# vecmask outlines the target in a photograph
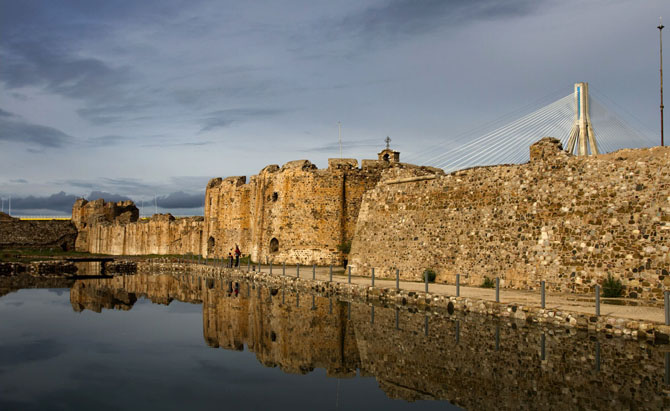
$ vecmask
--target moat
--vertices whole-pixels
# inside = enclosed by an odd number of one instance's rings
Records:
[[[537,326],[524,322],[498,320],[470,313],[437,314],[404,307],[368,305],[237,280],[204,278],[190,275],[142,274],[110,278],[77,280],[24,277],[0,277],[0,409],[117,409],[131,407],[175,409],[204,409],[230,407],[245,409],[532,409],[668,409],[670,405],[670,346],[569,329]]]

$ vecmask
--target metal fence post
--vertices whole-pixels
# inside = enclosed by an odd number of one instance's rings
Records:
[[[349,266],[348,269],[348,283],[351,283],[351,266]]]
[[[496,293],[496,302],[499,303],[500,301],[500,281],[499,277],[496,277],[495,285]]]
[[[399,273],[399,269],[396,269],[396,289],[400,290],[400,284]]]
[[[251,268],[250,269],[251,265],[251,259],[249,255],[248,263],[247,272],[250,272]]]
[[[375,283],[375,270],[373,267],[371,270],[371,286],[374,287]]]
[[[271,260],[269,266],[269,271],[270,275],[272,275],[273,269],[273,264]]]
[[[286,271],[286,266],[285,262],[283,262],[282,267],[282,275],[285,275],[286,274],[285,269]]]
[[[425,285],[425,293],[428,293],[429,289],[428,280],[429,275],[425,272],[422,274],[424,275]]]
[[[313,280],[315,280],[315,272],[316,266],[314,263],[312,269],[313,276]]]
[[[460,274],[456,274],[456,296],[459,297],[460,295]]]
[[[299,278],[299,272],[300,264],[298,264],[300,263],[296,264],[296,277]]]
[[[258,271],[260,274],[261,270],[261,263],[259,260],[258,265]]]
[[[600,316],[600,286],[598,285],[595,286],[595,290],[596,312],[596,316]]]
[[[665,318],[665,325],[670,325],[670,291],[664,291],[664,298]]]
[[[397,306],[395,309],[395,326],[396,330],[399,330],[399,309]]]
[[[333,280],[333,265],[331,264],[329,268],[329,281],[332,282]]]
[[[541,282],[541,308],[544,309],[545,307],[545,303],[546,299],[545,294],[545,282],[543,279]]]

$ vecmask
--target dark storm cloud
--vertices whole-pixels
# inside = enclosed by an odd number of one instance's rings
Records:
[[[133,178],[102,178],[94,181],[77,179],[72,179],[61,181],[54,181],[53,184],[60,185],[68,185],[89,190],[109,190],[126,193],[133,195],[142,194],[147,194],[155,192],[155,186]]]
[[[383,4],[366,8],[339,18],[326,19],[313,26],[311,35],[306,36],[302,33],[292,36],[292,44],[289,49],[297,52],[307,59],[319,59],[325,57],[344,57],[339,53],[324,49],[323,44],[336,43],[344,39],[353,40],[353,44],[343,52],[345,58],[350,58],[367,53],[372,49],[386,46],[390,43],[434,31],[462,27],[477,21],[499,19],[526,15],[536,9],[541,1],[533,0],[511,0],[507,1],[493,0],[424,0],[420,1],[410,0],[392,0]]]
[[[338,28],[344,31],[352,32],[370,37],[396,36],[400,34],[412,34],[426,32],[440,27],[467,24],[473,21],[526,15],[535,8],[538,2],[534,0],[511,0],[507,1],[493,0],[426,0],[422,1],[408,0],[393,0],[382,6],[368,8],[360,13],[349,15],[342,20]]]
[[[208,113],[203,122],[203,126],[200,131],[201,132],[209,131],[218,128],[226,127],[234,123],[247,120],[272,116],[280,114],[286,111],[282,109],[267,109],[245,108],[239,108],[237,109],[230,109],[217,111]]]
[[[166,196],[160,196],[157,198],[157,202],[160,207],[166,209],[177,209],[196,208],[204,206],[204,194],[203,192],[192,194],[181,191],[171,193]]]
[[[98,100],[103,100],[118,95],[119,86],[130,79],[129,69],[112,67],[99,59],[88,57],[79,57],[73,52],[65,48],[62,44],[49,39],[43,39],[31,41],[21,40],[14,40],[10,37],[3,45],[0,54],[3,58],[3,71],[1,79],[9,89],[31,86],[41,86],[50,92],[70,97]]]
[[[38,146],[42,148],[58,148],[62,147],[73,140],[73,137],[55,128],[31,123],[24,120],[21,117],[5,111],[0,112],[0,141],[15,142],[23,143],[34,146]]]
[[[140,76],[128,66],[115,64],[113,58],[107,58],[96,50],[88,53],[84,43],[92,41],[102,42],[111,35],[114,19],[129,19],[123,21],[127,23],[133,18],[140,18],[151,11],[151,7],[145,7],[143,2],[103,2],[98,4],[76,1],[44,2],[38,6],[32,2],[4,2],[0,16],[0,57],[3,65],[0,80],[8,91],[25,87],[36,87],[50,93],[85,101],[88,108],[79,111],[81,117],[95,124],[105,124],[125,119],[124,114],[136,114],[139,102],[137,96],[132,95],[132,85],[140,82]]]
[[[32,196],[12,198],[12,209],[16,211],[23,210],[49,210],[67,213],[71,211],[74,203],[78,197],[61,191],[61,192],[47,196]]]
[[[88,200],[104,199],[106,201],[116,202],[121,201],[127,201],[132,199],[129,197],[117,194],[110,193],[102,191],[92,191],[87,197]]]
[[[48,210],[70,214],[74,202],[81,196],[66,193],[62,191],[58,193],[45,196],[12,197],[12,210],[17,211],[32,212],[35,210]],[[90,200],[94,200],[102,198],[108,201],[122,201],[131,200],[127,196],[101,191],[93,191],[85,197]]]
[[[0,109],[0,117],[6,117],[4,118],[11,117],[17,117],[12,113],[8,112],[2,109]]]

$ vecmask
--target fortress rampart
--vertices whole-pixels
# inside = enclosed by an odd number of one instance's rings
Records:
[[[78,199],[73,206],[72,219],[78,231],[76,246],[77,251],[116,255],[179,254],[201,254],[203,217],[196,217],[177,219],[168,214],[163,215],[157,214],[146,220],[139,220],[139,212],[136,206],[130,201],[114,203],[97,200],[89,202],[83,199]]]
[[[343,260],[342,246],[352,240],[363,194],[374,187],[380,179],[382,170],[390,168],[418,168],[406,164],[376,160],[364,160],[360,169],[355,159],[330,159],[328,169],[319,169],[307,160],[292,161],[281,167],[274,165],[267,166],[257,175],[251,177],[247,185],[245,177],[216,178],[208,182],[205,199],[205,219],[206,255],[225,256],[237,245],[255,261],[295,264],[340,264]]]
[[[479,286],[485,278],[500,277],[503,287],[535,289],[543,279],[550,290],[589,293],[609,275],[622,280],[626,297],[659,299],[670,286],[670,170],[670,149],[661,147],[619,151],[604,155],[576,157],[563,152],[557,139],[546,138],[531,146],[531,162],[520,165],[505,165],[464,169],[445,176],[442,170],[399,163],[396,151],[383,150],[378,160],[364,160],[360,168],[354,159],[330,159],[328,169],[318,169],[306,159],[267,167],[247,181],[245,177],[214,178],[206,185],[205,216],[178,220],[168,215],[158,215],[147,221],[137,219],[137,209],[132,203],[76,202],[72,217],[79,231],[76,249],[106,254],[199,254],[215,258],[224,257],[237,245],[255,261],[294,264],[340,264],[346,257],[341,247],[351,241],[349,263],[355,275],[369,276],[373,267],[379,277],[393,277],[399,268],[402,278],[420,280],[424,269],[435,269],[438,282],[454,283],[456,274],[461,274],[461,284]],[[396,155],[384,157],[386,151]]]
[[[330,159],[328,169],[319,169],[307,160],[292,161],[281,167],[274,165],[267,166],[247,183],[245,177],[213,178],[207,185],[205,197],[205,217],[177,219],[169,215],[154,215],[150,220],[139,220],[137,208],[130,202],[109,203],[99,200],[89,202],[80,198],[73,207],[73,220],[78,229],[77,250],[117,255],[174,254],[198,254],[212,258],[226,257],[238,245],[244,254],[250,254],[253,261],[295,264],[341,264],[345,256],[341,248],[352,240],[363,194],[374,187],[381,177],[382,171],[390,168],[423,170],[423,168],[397,162],[398,153],[385,149],[378,160],[364,160],[360,169],[356,159]],[[386,151],[396,154],[386,162],[383,157]]]
[[[662,298],[662,290],[670,288],[670,169],[670,149],[659,147],[649,149],[625,150],[599,156],[577,157],[563,152],[557,139],[546,138],[531,146],[531,161],[526,164],[472,168],[433,178],[417,178],[415,170],[389,170],[375,188],[364,195],[351,251],[350,264],[357,275],[369,275],[373,266],[378,276],[394,277],[396,267],[403,278],[420,280],[424,269],[433,268],[437,273],[437,282],[454,283],[456,274],[460,272],[462,284],[480,285],[485,277],[500,277],[505,287],[534,289],[545,279],[549,288],[555,290],[589,293],[610,274],[624,283],[628,297]]]

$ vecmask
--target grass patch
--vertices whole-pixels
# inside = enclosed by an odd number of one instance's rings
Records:
[[[423,280],[426,281],[426,278],[430,283],[434,283],[434,282],[436,278],[436,272],[432,269],[429,268],[429,269],[424,270],[423,275]]]
[[[59,247],[52,248],[22,248],[0,249],[0,261],[5,262],[29,262],[47,259],[54,259],[72,257],[82,257],[91,256],[94,255],[86,252],[70,251],[64,251]]]
[[[608,298],[617,298],[622,296],[623,292],[623,286],[622,282],[618,279],[614,278],[610,273],[604,281],[602,287],[603,293],[603,297]]]
[[[495,288],[495,282],[494,280],[490,278],[485,276],[482,285],[481,283],[481,288]]]
[[[351,240],[347,240],[349,241],[345,241],[342,243],[337,245],[337,249],[344,254],[349,254],[351,249]]]

